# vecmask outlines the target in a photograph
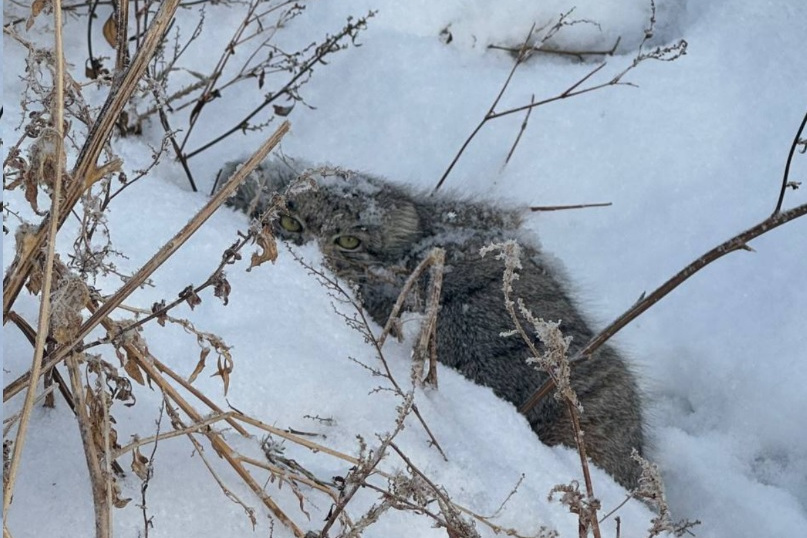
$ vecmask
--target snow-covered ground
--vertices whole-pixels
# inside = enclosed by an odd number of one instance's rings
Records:
[[[709,248],[767,217],[775,207],[787,151],[807,106],[806,3],[659,1],[654,46],[687,39],[687,55],[673,62],[644,62],[624,79],[637,85],[612,87],[535,109],[511,162],[503,164],[524,117],[521,113],[487,123],[448,178],[446,189],[465,195],[537,206],[612,201],[611,207],[535,214],[526,223],[564,263],[590,316],[601,327]],[[662,470],[673,515],[703,521],[693,532],[700,537],[803,536],[807,525],[807,271],[807,218],[775,230],[703,270],[621,332],[615,340],[641,371],[653,441],[649,456]],[[416,187],[431,188],[494,100],[513,63],[508,53],[489,50],[487,44],[517,45],[535,21],[542,27],[574,2],[357,0],[353,2],[314,2],[277,35],[288,46],[308,43],[340,29],[347,17],[378,9],[356,46],[332,56],[300,91],[311,108],[298,105],[289,117],[293,127],[281,146],[286,154],[367,171]],[[206,394],[277,427],[318,433],[320,443],[355,456],[358,433],[371,445],[394,426],[398,397],[372,389],[384,383],[350,359],[376,365],[373,349],[334,312],[328,292],[282,248],[277,263],[246,272],[246,259],[227,271],[233,289],[227,307],[208,292],[193,312],[185,305],[172,312],[232,344],[234,367],[226,400],[210,365],[194,384]],[[481,514],[493,514],[523,474],[524,479],[495,522],[529,535],[544,525],[567,537],[576,535],[576,518],[546,496],[553,485],[580,478],[579,462],[571,449],[543,447],[513,407],[444,368],[439,391],[416,391],[417,405],[449,457],[444,462],[412,417],[397,443],[456,502]],[[90,536],[93,526],[91,496],[77,426],[61,400],[55,409],[36,408],[8,521],[13,536]],[[180,437],[159,443],[147,495],[152,536],[267,536],[271,525],[258,500],[208,448],[206,454],[228,485],[258,513],[255,533],[242,509],[225,497],[186,439]],[[134,272],[206,202],[204,194],[191,192],[180,166],[166,158],[149,176],[129,188],[110,205],[109,226],[115,247],[128,257],[114,260],[122,272]],[[603,50],[621,37],[619,50],[592,82],[604,81],[631,63],[647,25],[649,6],[646,0],[580,0],[572,17],[599,22],[563,28],[555,43],[566,50]],[[248,219],[225,208],[217,214],[126,303],[143,309],[205,280]],[[502,110],[552,96],[567,88],[597,64],[542,54],[519,67],[498,108]],[[212,103],[201,117],[188,147],[204,143],[253,108],[265,90],[242,87]],[[200,356],[194,337],[177,328],[150,325],[145,330],[150,352],[186,377]],[[208,73],[240,16],[234,7],[209,6],[201,46],[185,54],[189,67]],[[253,151],[271,130],[234,135],[189,161],[202,192],[208,192],[220,164]],[[25,53],[17,43],[5,37],[3,145],[17,141]],[[120,441],[153,434],[161,398],[159,392],[137,385],[135,407],[113,406]],[[318,529],[330,506],[330,499],[306,490],[309,523],[288,487],[266,489],[304,529]],[[391,510],[365,536],[445,536],[425,518]],[[163,133],[156,121],[140,136],[112,141],[129,171],[147,164]],[[142,536],[140,480],[131,472],[122,482],[123,496],[135,499],[114,514],[117,537]],[[348,473],[349,463],[286,442],[284,453],[323,479]],[[4,379],[14,379],[29,367],[31,347],[10,323],[4,329]],[[635,500],[620,508],[621,536],[645,536],[653,514]],[[85,18],[68,20],[67,54],[74,67],[83,65]],[[410,343],[388,343],[385,354],[397,380],[408,380]],[[595,471],[595,487],[606,514],[625,494],[605,473]],[[14,309],[35,325],[37,303],[23,292]],[[229,431],[226,435],[238,450],[260,458],[257,444]],[[27,37],[48,44],[51,23],[41,16]],[[356,519],[376,496],[364,489],[349,510]],[[796,155],[792,180],[804,180],[807,158]],[[787,193],[785,208],[806,202],[803,188]],[[26,214],[20,190],[4,196],[11,207]],[[11,234],[3,242],[4,267],[14,258]],[[392,454],[379,466],[388,471],[404,465]],[[173,128],[185,128],[188,110],[172,116]],[[5,417],[19,410],[20,396],[3,406]],[[311,263],[320,258],[313,246],[299,251]],[[98,283],[107,294],[121,284],[108,278]],[[613,517],[602,525],[606,535],[616,534]],[[103,96],[88,89],[85,95],[96,106]],[[69,252],[71,225],[59,249]],[[278,522],[273,536],[291,536]],[[104,47],[97,24],[96,48]]]

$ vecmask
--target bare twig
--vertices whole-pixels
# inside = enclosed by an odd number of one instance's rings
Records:
[[[795,136],[787,157],[782,184],[779,196],[773,215],[775,215],[780,212],[783,203],[786,190],[788,188],[790,171],[791,164],[802,134],[807,124],[807,112],[804,117]]]
[[[777,212],[751,228],[724,242],[710,250],[688,265],[650,294],[645,295],[624,313],[593,338],[571,358],[572,364],[590,359],[596,350],[620,330],[696,273],[714,261],[730,253],[740,250],[750,250],[748,242],[780,226],[807,214],[807,203],[788,210]],[[519,412],[526,413],[552,391],[554,384],[550,378],[519,407]]]
[[[506,90],[516,70],[521,64],[527,56],[529,48],[529,43],[535,30],[535,24],[533,24],[528,33],[521,47],[514,63],[506,79],[499,92],[488,111],[480,122],[463,144],[434,188],[433,192],[438,191],[472,140],[494,113],[495,109]]]
[[[499,112],[494,111],[508,85],[516,68],[524,62],[526,58],[564,27],[575,22],[566,21],[571,11],[562,14],[557,21],[542,38],[539,45],[531,44],[531,38],[534,31],[534,26],[520,48],[512,69],[507,78],[493,104],[481,121],[464,142],[433,190],[434,193],[439,190],[458,161],[473,139],[488,121],[562,100],[578,96],[610,86],[623,85],[633,85],[622,81],[627,74],[645,60],[652,59],[663,61],[673,61],[686,53],[687,43],[683,40],[663,48],[659,47],[649,52],[644,51],[643,47],[652,34],[655,23],[655,6],[651,1],[651,19],[638,53],[631,64],[607,81],[589,86],[583,86],[587,81],[607,65],[604,61],[562,92],[554,96],[537,101],[533,98],[529,104],[512,108]]]
[[[539,53],[563,56],[572,56],[582,60],[586,56],[613,56],[617,49],[621,41],[621,35],[615,41],[613,46],[607,50],[569,50],[550,48],[544,45],[538,47],[532,46],[529,53]],[[487,46],[489,49],[505,51],[515,55],[520,52],[520,48],[492,44]]]
[[[604,203],[597,203],[579,204],[565,205],[543,206],[531,206],[529,209],[534,212],[546,212],[563,210],[578,209],[600,207],[608,207],[613,205],[612,202],[606,202]]]
[[[521,138],[527,127],[531,113],[534,108],[529,108],[521,125],[520,129],[514,142],[505,160],[505,165],[508,164],[514,153],[517,146],[521,139]],[[533,104],[535,100],[535,94],[532,94],[531,98],[530,103]]]

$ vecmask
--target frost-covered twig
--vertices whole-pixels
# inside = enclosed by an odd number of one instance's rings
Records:
[[[780,212],[784,199],[787,188],[798,188],[798,184],[790,181],[789,177],[792,160],[800,142],[804,144],[807,149],[807,143],[801,140],[801,136],[807,124],[807,114],[806,112],[797,131],[788,154],[786,161],[781,189],[773,215],[775,215]]]
[[[513,282],[518,279],[518,272],[522,267],[520,260],[520,247],[513,239],[500,243],[493,243],[479,250],[481,256],[497,251],[496,258],[504,262],[502,285],[505,307],[509,314],[515,328],[514,332],[518,334],[529,348],[531,356],[528,362],[537,364],[540,370],[546,373],[557,388],[556,397],[565,403],[569,416],[585,482],[586,492],[585,496],[580,495],[575,486],[558,486],[553,492],[560,491],[564,492],[563,502],[569,506],[570,510],[578,515],[581,529],[581,538],[585,536],[582,529],[591,530],[596,538],[601,536],[597,514],[600,505],[594,494],[588,462],[584,433],[580,427],[579,415],[583,409],[571,384],[571,372],[567,353],[571,338],[563,335],[559,328],[560,321],[552,322],[535,317],[520,298],[513,300]],[[545,349],[543,353],[539,351],[533,339],[528,335],[516,311],[516,305],[520,314],[532,327]]]
[[[384,356],[382,347],[386,337],[394,323],[393,319],[398,313],[394,307],[387,325],[378,338],[374,335],[369,322],[362,307],[356,300],[351,293],[347,292],[337,279],[327,275],[322,271],[309,264],[290,249],[293,257],[313,275],[319,279],[320,283],[337,295],[354,309],[356,317],[355,322],[350,318],[342,314],[348,324],[359,331],[368,342],[372,344],[385,372],[380,374],[392,384],[394,392],[402,398],[406,398],[408,391],[404,391],[393,375]],[[429,437],[432,444],[446,461],[447,458],[441,446],[420,413],[416,404],[412,403],[411,409]],[[416,276],[422,274],[426,267],[433,263],[441,264],[441,253],[433,253],[425,258],[407,281],[414,283]],[[409,288],[405,287],[399,296],[396,306],[400,308],[397,303],[403,303]]]

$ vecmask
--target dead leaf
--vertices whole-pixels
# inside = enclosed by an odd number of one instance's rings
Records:
[[[229,295],[231,291],[231,286],[226,278],[223,273],[219,273],[214,280],[214,296],[222,299],[225,306],[228,304],[229,299]]]
[[[187,303],[191,308],[193,310],[195,306],[199,305],[202,301],[192,286],[187,286],[179,295],[180,297],[186,300]]]
[[[145,385],[145,380],[142,372],[139,366],[136,361],[129,357],[125,362],[123,366],[124,369],[130,378],[142,386]]]
[[[268,261],[274,263],[277,258],[278,251],[276,242],[269,225],[264,225],[261,231],[256,235],[255,240],[261,250],[252,254],[250,266],[247,269],[248,273],[254,267],[258,266]]]
[[[149,460],[140,452],[139,448],[135,448],[133,452],[133,459],[131,465],[131,470],[142,480],[147,480],[149,477],[149,467],[148,469]]]
[[[107,42],[111,47],[115,48],[117,44],[117,22],[113,12],[106,21],[103,26],[102,33]]]
[[[200,358],[194,370],[188,379],[188,383],[192,384],[194,382],[198,375],[204,369],[205,365],[206,358],[212,349],[207,347],[203,348],[200,354]]]
[[[285,106],[279,105],[273,105],[274,112],[277,116],[284,117],[288,116],[292,111],[294,107],[294,104]]]
[[[48,4],[48,0],[34,0],[31,7],[31,14],[27,20],[26,25],[26,31],[30,29],[34,24],[34,20]]]
[[[224,386],[224,395],[226,396],[228,391],[230,375],[232,373],[234,364],[229,354],[225,353],[226,354],[219,355],[217,363],[217,372],[210,377],[219,376],[222,378]]]
[[[152,308],[151,307],[152,314],[154,314],[165,308],[166,304],[165,300],[161,300],[163,301],[153,303]],[[167,315],[166,311],[156,315],[156,319],[158,324],[163,327],[165,326],[167,319]]]

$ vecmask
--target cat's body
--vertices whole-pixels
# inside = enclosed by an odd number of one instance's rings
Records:
[[[479,250],[490,243],[516,239],[521,243],[523,268],[514,284],[514,297],[521,297],[537,318],[561,322],[560,329],[573,339],[569,351],[573,354],[593,336],[559,275],[559,270],[521,230],[520,211],[437,196],[419,195],[376,178],[353,172],[337,174],[305,174],[317,188],[287,195],[287,208],[274,222],[278,236],[300,243],[317,240],[334,272],[356,284],[364,307],[377,323],[384,325],[406,278],[434,245],[445,249],[446,261],[437,327],[437,359],[475,382],[489,387],[500,397],[519,407],[546,379],[546,375],[525,362],[530,353],[521,338],[500,336],[515,327],[504,305],[502,287],[503,263],[492,256],[480,257]],[[640,394],[634,376],[624,359],[608,346],[602,346],[593,359],[582,363],[572,369],[572,384],[584,409],[580,417],[589,456],[628,489],[637,486],[638,468],[630,454],[635,447],[641,454],[644,442]],[[273,192],[282,192],[305,168],[292,161],[269,161],[257,168],[229,203],[242,210],[253,208],[253,217],[261,214]],[[544,443],[574,446],[573,432],[565,405],[549,396],[527,413],[529,423]],[[237,165],[230,162],[221,175],[227,178]]]

